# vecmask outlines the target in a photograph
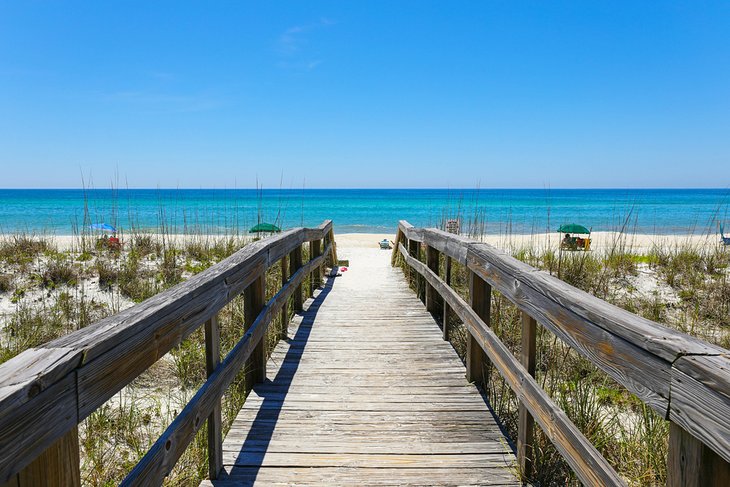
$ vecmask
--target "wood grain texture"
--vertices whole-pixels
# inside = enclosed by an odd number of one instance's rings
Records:
[[[302,266],[302,250],[301,245],[297,245],[292,251],[289,256],[290,268],[289,274],[294,275]],[[303,291],[301,283],[293,294],[293,300],[292,304],[294,313],[302,310],[303,300]]]
[[[730,464],[696,438],[675,423],[670,423],[669,452],[667,462],[667,487],[718,487],[730,485]]]
[[[444,485],[520,485],[513,471],[514,455],[478,390],[464,380],[464,367],[450,344],[441,340],[441,329],[419,300],[408,288],[401,272],[389,266],[389,256],[373,248],[372,259],[358,260],[357,256],[350,256],[350,269],[340,277],[332,278],[305,305],[305,312],[290,323],[290,340],[278,344],[267,363],[269,381],[254,388],[224,441],[224,477],[207,485],[271,485],[291,483],[299,485],[439,484]]]
[[[260,274],[244,292],[244,331],[248,330],[255,322],[265,306],[265,299],[266,289],[265,274]],[[253,387],[254,384],[266,381],[266,340],[260,340],[256,345],[254,350],[245,365],[245,380],[247,390]]]
[[[78,428],[74,427],[48,448],[17,475],[17,487],[81,487]]]
[[[491,312],[491,287],[483,280],[473,272],[469,272],[469,294],[470,304],[473,310],[486,326],[490,326]],[[469,382],[482,383],[485,379],[485,362],[488,361],[480,343],[470,333],[467,338],[466,363],[466,377]]]
[[[121,485],[160,485],[192,440],[202,425],[201,419],[209,416],[222,395],[265,335],[268,327],[289,297],[308,276],[312,269],[324,260],[323,255],[305,264],[292,276],[287,284],[269,301],[243,336],[185,407],[124,480]]]
[[[207,433],[209,476],[212,479],[216,479],[222,468],[222,430],[221,401],[219,398],[207,420]],[[220,332],[216,315],[205,323],[206,368],[206,374],[209,379],[220,363]]]
[[[537,270],[488,245],[461,237],[455,238],[435,229],[415,228],[401,220],[399,230],[405,236],[435,247],[450,257],[463,260],[471,270],[479,275],[524,311],[634,393],[665,418],[669,416],[671,364],[682,356],[719,357],[729,353],[724,349],[630,313],[577,289],[542,271]],[[727,382],[727,373],[722,371],[719,383]],[[719,392],[708,382],[707,387],[712,391]]]
[[[429,312],[435,316],[441,307],[441,301],[440,297],[433,287],[427,284],[426,287],[426,307]],[[426,250],[426,263],[429,268],[436,273],[439,273],[440,257],[439,251],[435,248],[427,245]]]
[[[524,405],[581,481],[587,485],[626,485],[623,480],[547,394],[473,309],[452,289],[448,286],[424,264],[412,258],[402,246],[401,252],[409,265],[433,285],[467,327],[469,332],[480,345],[511,389],[515,392],[518,401]]]
[[[178,285],[135,306],[80,330],[38,347],[26,351],[0,366],[0,482],[9,480],[42,452],[201,325],[252,282],[255,276],[312,237],[319,238],[332,230],[331,221],[326,221],[316,229],[294,229],[248,245],[232,256]]]
[[[528,479],[532,478],[534,453],[533,449],[534,435],[534,420],[527,407],[520,403],[518,413],[518,425],[517,454],[519,469],[524,478]],[[536,357],[536,321],[530,316],[523,312],[521,323],[521,343],[520,360],[522,365],[530,376],[535,377]]]

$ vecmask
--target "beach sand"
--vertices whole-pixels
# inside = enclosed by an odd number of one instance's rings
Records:
[[[719,237],[715,235],[681,234],[673,235],[633,234],[614,232],[595,232],[590,235],[592,240],[591,249],[596,252],[604,252],[621,246],[626,251],[641,254],[646,254],[656,247],[667,250],[691,247],[697,249],[719,245]],[[561,235],[556,232],[550,233],[496,235],[484,235],[475,239],[489,244],[507,252],[513,252],[525,248],[531,248],[537,251],[551,249],[558,249]],[[339,247],[364,248],[379,248],[379,242],[386,239],[394,243],[396,234],[374,233],[337,233],[335,228],[335,239]],[[167,241],[177,245],[190,240],[212,242],[225,237],[218,235],[190,235],[177,234],[164,236]],[[78,236],[46,236],[61,250],[77,250],[81,244]],[[163,236],[156,234],[149,234],[160,241]],[[120,237],[123,244],[130,237],[122,235]],[[245,240],[251,237],[239,236],[233,238]],[[9,238],[9,235],[0,235],[0,239]],[[89,237],[92,243],[94,238]]]
[[[640,234],[621,234],[617,232],[595,232],[591,235],[593,251],[602,253],[621,246],[626,251],[643,254],[650,252],[655,247],[664,249],[695,248],[700,248],[719,245],[719,238],[713,235],[662,235]],[[508,252],[526,248],[532,248],[536,250],[558,249],[561,236],[557,233],[542,233],[526,235],[519,234],[505,235],[485,235],[476,240],[484,242]],[[335,239],[339,248],[378,248],[380,240],[387,239],[391,242],[395,242],[395,234],[371,234],[359,233],[339,234],[335,233]]]

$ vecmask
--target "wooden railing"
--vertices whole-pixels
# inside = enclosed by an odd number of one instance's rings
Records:
[[[529,478],[532,466],[533,425],[535,420],[581,481],[587,485],[622,485],[624,481],[534,379],[536,325],[540,324],[616,380],[670,422],[668,485],[730,485],[730,352],[726,350],[635,315],[579,290],[486,244],[434,229],[415,228],[405,221],[400,221],[392,261],[400,257],[424,281],[426,306],[432,312],[437,309],[436,300],[443,300],[444,324],[448,313],[455,313],[468,329],[466,368],[469,381],[480,381],[485,355],[515,393],[519,404],[517,454],[520,470]],[[519,361],[490,328],[491,289],[497,290],[522,311],[522,348]],[[449,285],[452,259],[467,267],[469,277],[469,304]],[[440,254],[445,256],[446,281],[439,277]],[[420,246],[425,246],[425,263],[420,260]]]
[[[245,364],[248,385],[265,380],[266,364],[265,336],[269,326],[279,312],[284,326],[288,323],[287,303],[292,295],[294,310],[302,310],[302,283],[309,278],[312,290],[319,286],[326,260],[337,266],[337,260],[332,221],[327,221],[315,229],[298,228],[249,244],[232,256],[172,288],[100,322],[23,353],[0,366],[0,485],[80,485],[78,424],[198,328],[205,325],[207,380],[122,483],[126,485],[160,485],[204,423],[208,421],[208,442],[211,478],[216,478],[222,467],[221,397]],[[220,357],[217,313],[230,301],[244,293],[244,335],[221,362]],[[265,303],[265,273],[278,261],[282,267],[282,287],[274,297]],[[310,260],[302,265],[302,244],[310,242]]]

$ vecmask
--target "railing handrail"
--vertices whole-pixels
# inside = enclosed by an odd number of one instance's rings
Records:
[[[536,269],[487,244],[432,228],[417,228],[404,221],[399,221],[393,260],[399,253],[446,301],[461,318],[490,358],[500,350],[492,341],[497,338],[489,328],[444,281],[425,264],[415,259],[401,243],[402,239],[423,244],[466,266],[468,270],[501,293],[521,310],[557,336],[637,396],[666,419],[684,428],[726,461],[730,463],[730,358],[727,350],[633,314],[576,288],[544,272]]]
[[[234,349],[247,349],[247,353],[241,354],[234,360],[227,356],[215,372],[221,371],[233,362],[237,365],[242,364],[263,335],[276,310],[280,310],[288,298],[313,268],[321,266],[328,254],[336,266],[337,260],[331,219],[314,228],[297,228],[248,244],[231,256],[185,281],[134,306],[60,338],[23,352],[0,366],[0,483],[8,480],[100,406],[203,324],[249,286],[273,264],[288,255],[304,243],[329,239],[323,253],[315,256],[291,276],[278,294],[263,308],[250,328]],[[226,375],[216,385],[226,384],[227,375],[221,372],[216,377]],[[195,432],[207,415],[195,421]],[[212,375],[200,390],[211,385]]]

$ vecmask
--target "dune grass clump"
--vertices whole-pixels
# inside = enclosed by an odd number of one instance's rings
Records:
[[[0,274],[0,293],[12,292],[15,289],[14,284],[14,280],[12,274]]]
[[[13,235],[0,239],[0,260],[8,264],[24,266],[30,263],[37,257],[52,248],[48,239],[29,234],[14,234]]]
[[[72,262],[62,257],[52,257],[46,264],[45,269],[41,276],[42,286],[51,289],[64,285],[69,286],[76,286],[79,275],[77,271],[74,267]]]

